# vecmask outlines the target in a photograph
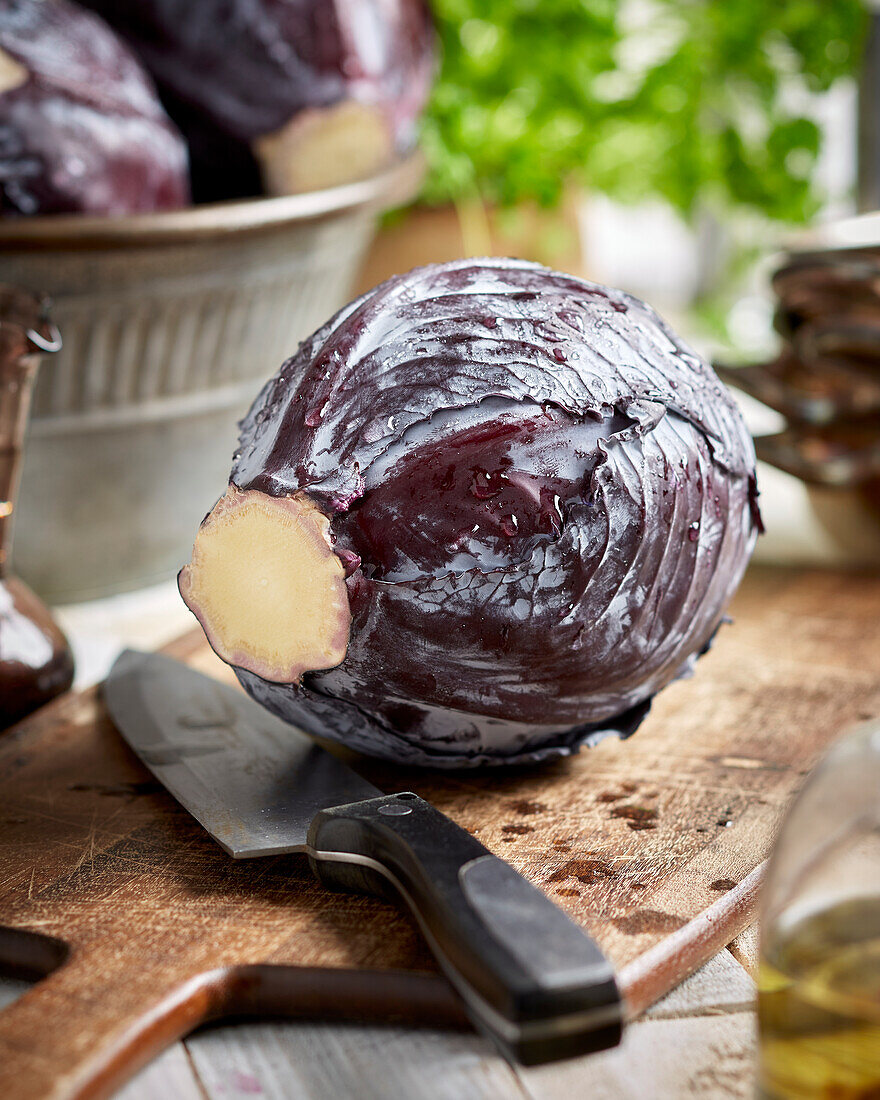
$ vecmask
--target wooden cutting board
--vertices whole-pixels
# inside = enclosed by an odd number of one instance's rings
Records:
[[[105,1096],[163,1047],[208,1018],[259,1013],[347,1016],[463,1025],[461,1011],[405,913],[377,900],[327,892],[317,885],[300,856],[233,863],[139,765],[106,718],[95,690],[62,698],[0,738],[0,960],[22,972],[52,973],[0,1015],[0,1096],[7,1100]],[[734,604],[735,625],[724,628],[694,677],[662,692],[642,729],[627,743],[610,742],[546,767],[434,775],[360,760],[357,765],[383,790],[413,789],[436,804],[543,889],[598,939],[617,967],[633,1015],[685,977],[753,920],[759,875],[780,813],[824,748],[857,720],[880,715],[880,577],[752,569]],[[172,655],[229,681],[228,673],[195,631],[168,648]]]

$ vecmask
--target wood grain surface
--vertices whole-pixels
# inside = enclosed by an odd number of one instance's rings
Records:
[[[58,701],[0,738],[0,926],[0,958],[26,972],[55,971],[0,1014],[0,1094],[5,1100],[105,1096],[154,1053],[207,1018],[264,1011],[461,1024],[461,1013],[406,915],[383,902],[322,891],[297,856],[238,863],[230,861],[139,765],[106,719],[94,691]],[[880,577],[752,569],[734,605],[735,626],[726,627],[693,678],[663,692],[643,728],[627,743],[610,743],[545,768],[436,775],[359,761],[359,768],[385,790],[414,788],[535,882],[596,936],[617,966],[634,1011],[653,1001],[737,934],[752,918],[759,874],[781,811],[825,746],[858,719],[880,714]],[[173,645],[173,655],[228,679],[198,634]]]

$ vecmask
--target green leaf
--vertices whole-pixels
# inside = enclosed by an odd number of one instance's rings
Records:
[[[769,4],[751,0],[451,0],[433,0],[441,57],[440,73],[422,123],[422,138],[430,172],[421,199],[434,204],[479,197],[506,207],[528,199],[547,206],[558,203],[567,180],[574,179],[625,202],[661,195],[687,216],[708,202],[749,209],[783,220],[801,221],[815,210],[820,199],[811,180],[821,133],[811,118],[785,110],[793,84],[820,91],[853,72],[861,55],[866,16],[860,0],[790,0]]]

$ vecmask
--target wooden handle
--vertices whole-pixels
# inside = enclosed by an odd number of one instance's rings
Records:
[[[394,971],[334,969],[269,965],[229,967],[195,974],[188,970],[186,960],[162,956],[149,965],[140,950],[103,941],[81,950],[0,1013],[0,1096],[5,1100],[97,1100],[108,1097],[162,1050],[204,1022],[227,1016],[282,1016],[390,1021],[437,1026],[466,1027],[466,1015],[446,982],[438,976]]]
[[[176,975],[169,980],[142,965],[141,953],[97,948],[74,953],[71,958],[0,1013],[0,1095],[6,1100],[68,1100],[107,1096],[154,1055],[209,1016],[214,994],[212,976],[181,982]]]

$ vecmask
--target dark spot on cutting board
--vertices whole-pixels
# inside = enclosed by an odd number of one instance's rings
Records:
[[[570,852],[572,847],[571,843],[564,841],[557,841],[559,842],[554,842],[552,846],[555,851],[562,853]]]
[[[624,799],[628,795],[624,792],[616,793],[611,791],[604,791],[597,795],[596,798],[597,802],[604,803],[612,803]]]
[[[620,784],[623,790],[629,793],[635,792],[638,788],[638,784],[632,781],[625,781]]]
[[[654,910],[644,909],[623,917],[611,918],[613,924],[623,933],[629,935],[637,935],[651,933],[670,933],[680,928],[686,923],[683,919],[672,914]]]
[[[631,806],[616,806],[611,811],[611,817],[623,819],[627,822],[629,828],[636,831],[656,828],[657,811],[649,807],[629,805]]]
[[[580,896],[580,890],[573,888],[564,887],[556,889],[558,895],[571,897],[576,896]]]
[[[525,835],[535,831],[533,826],[521,824],[504,824],[501,827],[503,833],[517,836],[520,835]]]
[[[603,861],[598,859],[580,857],[569,860],[549,876],[547,883],[561,882],[570,877],[574,877],[583,884],[588,885],[604,880],[613,876],[614,870]]]
[[[526,816],[537,814],[547,810],[547,806],[541,802],[524,799],[520,799],[510,803],[510,809],[514,812]]]
[[[730,879],[720,879],[713,881],[710,885],[710,889],[719,892],[726,892],[734,888],[738,884]]]
[[[637,882],[632,884],[632,889],[638,890],[642,890],[646,889],[646,883]]]

